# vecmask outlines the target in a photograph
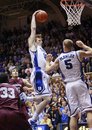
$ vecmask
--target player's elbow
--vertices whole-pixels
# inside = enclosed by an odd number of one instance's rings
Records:
[[[45,72],[48,74],[51,72],[49,68],[46,68]]]
[[[90,51],[85,52],[86,57],[92,57],[92,50]]]

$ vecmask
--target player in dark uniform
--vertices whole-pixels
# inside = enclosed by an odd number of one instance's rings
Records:
[[[21,106],[19,106],[19,94],[15,86],[9,84],[8,78],[7,74],[3,73],[1,73],[0,76],[0,130],[31,130],[31,129],[29,125],[27,120],[28,118],[28,114],[26,112],[22,111]]]
[[[15,68],[11,70],[11,79],[10,77],[9,83],[16,87],[18,89],[19,93],[23,91],[24,89],[28,91],[33,91],[32,85],[25,79],[19,77],[19,74],[17,69]]]
[[[19,77],[19,74],[17,68],[15,68],[11,70],[11,78],[9,79],[9,83],[14,86],[15,86],[19,93],[26,91],[30,91],[28,92],[33,91],[32,85],[25,79]],[[23,102],[19,101],[19,104],[21,104],[22,107],[19,108],[23,110],[22,111],[26,112],[27,110],[26,104]],[[25,90],[24,91],[24,89],[25,89]],[[19,105],[19,106],[20,106],[21,105]]]

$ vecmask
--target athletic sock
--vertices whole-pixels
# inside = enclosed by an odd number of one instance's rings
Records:
[[[36,111],[33,115],[33,117],[31,119],[34,121],[38,119],[38,115]]]

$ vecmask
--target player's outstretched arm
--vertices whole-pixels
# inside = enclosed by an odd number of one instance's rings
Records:
[[[76,40],[76,45],[79,47],[84,49],[88,51],[92,51],[92,48],[84,44],[82,41],[78,40],[77,42]]]
[[[58,69],[59,65],[58,59],[57,61],[56,59],[52,65],[51,65],[48,59],[46,59],[46,72],[49,73],[51,71]]]
[[[30,87],[28,88],[32,88],[32,84],[27,81],[27,79],[22,79],[25,86]]]
[[[34,90],[35,89],[31,88],[24,86],[23,88],[24,92],[26,92],[30,93],[34,91]]]
[[[34,12],[32,16],[31,25],[31,34],[28,39],[28,44],[30,49],[34,44],[35,42],[36,29],[36,16],[35,18],[36,14],[41,10],[38,10]]]
[[[92,48],[86,45],[81,41],[76,41],[76,45],[81,48],[84,49],[80,51],[80,58],[87,57],[92,57]]]

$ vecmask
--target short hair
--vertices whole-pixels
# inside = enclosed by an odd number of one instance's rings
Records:
[[[67,48],[71,49],[74,45],[72,40],[70,39],[66,39],[63,41],[63,45]]]
[[[0,73],[0,83],[8,83],[9,82],[8,75],[9,74],[4,73]]]
[[[11,75],[13,71],[16,70],[18,71],[18,69],[19,68],[15,67],[11,69],[10,73]]]
[[[42,34],[36,34],[35,38],[42,38]]]

